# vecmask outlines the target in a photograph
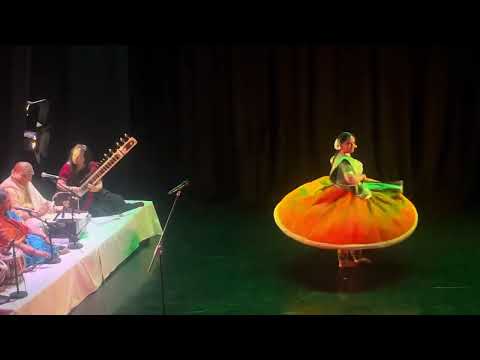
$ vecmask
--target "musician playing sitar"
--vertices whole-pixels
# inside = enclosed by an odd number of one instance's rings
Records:
[[[68,160],[62,167],[59,173],[60,178],[57,183],[57,187],[61,192],[65,187],[75,193],[79,193],[81,185],[97,170],[99,166],[98,162],[93,161],[93,157],[89,148],[85,145],[81,144],[77,144],[71,150]],[[121,213],[143,205],[143,203],[133,203],[135,204],[126,203],[124,199],[121,195],[115,194],[103,188],[103,184],[101,180],[93,184],[88,184],[88,192],[80,199],[80,209],[84,211],[88,211],[92,217],[108,216]]]

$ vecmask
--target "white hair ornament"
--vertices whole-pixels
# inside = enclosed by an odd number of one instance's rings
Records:
[[[337,138],[334,143],[334,149],[338,151],[339,150],[341,149],[341,145],[339,139]]]

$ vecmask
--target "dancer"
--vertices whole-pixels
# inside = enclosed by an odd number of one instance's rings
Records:
[[[418,215],[414,205],[403,194],[403,181],[386,183],[367,178],[363,171],[363,164],[352,156],[357,146],[355,136],[348,132],[343,132],[335,139],[334,146],[336,153],[330,160],[331,166],[330,174],[300,186],[285,196],[275,207],[274,218],[277,225],[286,235],[309,246],[337,250],[339,268],[353,267],[359,264],[371,262],[361,252],[365,249],[381,248],[396,244],[410,236],[417,226]]]

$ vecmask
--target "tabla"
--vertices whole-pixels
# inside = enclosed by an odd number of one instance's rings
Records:
[[[71,210],[72,206],[74,210],[79,210],[80,206],[80,202],[79,198],[73,198],[71,193],[66,192],[56,192],[52,198],[52,202],[53,202],[55,206],[62,206]]]
[[[13,254],[5,255],[0,255],[0,260],[7,266],[8,270],[4,271],[6,272],[3,282],[4,283],[0,282],[0,285],[13,285],[16,283],[15,276],[15,265],[17,270],[17,277],[20,279],[26,268],[26,261],[24,255],[22,251],[16,248],[16,258],[13,257]]]
[[[4,261],[0,260],[0,286],[1,286],[6,278],[6,277],[9,272],[9,268],[7,264]]]

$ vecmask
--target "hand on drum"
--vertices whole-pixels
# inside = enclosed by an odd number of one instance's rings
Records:
[[[46,202],[42,204],[36,212],[36,215],[41,217],[42,216],[46,214],[50,209],[50,204],[47,202]]]
[[[47,252],[40,250],[36,250],[35,252],[35,256],[38,256],[46,258],[50,257],[51,254]]]

